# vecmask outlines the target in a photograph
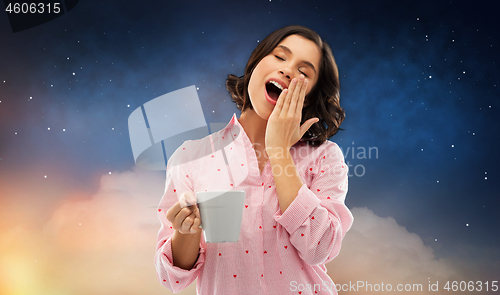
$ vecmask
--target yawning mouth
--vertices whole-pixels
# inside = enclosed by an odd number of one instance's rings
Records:
[[[283,90],[283,88],[278,82],[274,81],[269,81],[271,82],[266,83],[266,90],[270,98],[276,101]]]

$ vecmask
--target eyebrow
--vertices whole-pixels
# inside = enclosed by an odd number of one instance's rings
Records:
[[[283,45],[277,45],[276,49],[277,48],[281,48],[282,49],[289,54],[293,54],[291,50],[287,47]],[[304,61],[300,61],[310,67],[314,70],[315,74],[317,74],[316,70],[313,64],[308,61],[302,60]]]

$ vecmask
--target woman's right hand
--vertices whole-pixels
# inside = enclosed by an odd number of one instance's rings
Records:
[[[167,219],[171,222],[172,228],[182,234],[193,234],[197,233],[201,230],[200,226],[201,220],[196,198],[192,192],[187,191],[182,193],[179,201],[169,208],[166,215]]]

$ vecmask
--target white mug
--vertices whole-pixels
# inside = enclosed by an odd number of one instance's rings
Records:
[[[238,242],[241,226],[245,195],[245,191],[240,191],[234,190],[232,191],[215,191],[197,192],[196,194],[197,202],[200,213],[201,221],[206,243]]]

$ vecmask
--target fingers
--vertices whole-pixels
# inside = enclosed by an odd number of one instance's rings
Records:
[[[192,211],[194,215],[195,213],[195,217],[200,218],[200,211],[197,205],[196,204],[189,207]]]
[[[289,91],[288,89],[284,89],[279,96],[276,104],[271,115],[275,114],[279,116],[281,112],[283,105]]]
[[[283,90],[279,96],[275,107],[273,111],[278,116],[282,114],[287,116],[290,111],[290,115],[302,114],[302,110],[307,88],[308,81],[302,73],[298,78],[294,78],[290,83],[288,88]]]
[[[307,80],[304,75],[301,74],[296,82],[296,84],[290,100],[289,115],[293,116],[294,115],[298,114],[302,115],[302,107],[304,103],[303,102],[306,95],[307,81]]]
[[[182,223],[179,232],[183,234],[192,234],[196,233],[199,229],[200,222],[201,222],[199,218],[196,217],[194,213],[185,218]]]
[[[181,196],[180,200],[173,205],[167,212],[166,217],[171,223],[173,229],[178,231],[182,234],[190,234],[198,232],[200,228],[201,219],[198,206],[196,204],[196,198],[192,192],[184,192]]]
[[[307,86],[307,80],[304,75],[301,74],[298,79],[294,78],[290,84],[288,93],[284,101],[282,111],[281,113],[293,116],[302,114],[303,100],[304,102]]]
[[[179,202],[180,202],[182,208],[190,206],[197,204],[197,200],[195,195],[192,192],[188,191],[184,191],[180,196]]]
[[[300,87],[300,92],[298,98],[298,99],[292,101],[296,102],[296,106],[294,107],[291,106],[290,111],[295,111],[295,113],[301,117],[302,113],[303,106],[305,98],[308,81],[307,79],[304,79],[302,85],[301,89]]]
[[[176,216],[180,211],[182,209],[179,201],[172,206],[172,207],[168,209],[166,216],[167,220],[173,223]]]
[[[195,233],[199,230],[199,226],[201,222],[199,215],[194,212],[190,207],[186,207],[181,209],[172,222],[172,229],[177,230],[182,234],[188,234]]]
[[[300,127],[300,131],[299,133],[301,138],[310,127],[315,123],[319,121],[319,119],[317,118],[310,118],[310,119],[303,123]]]
[[[181,208],[179,204],[179,202],[178,202],[167,211],[167,220],[169,220],[172,224],[173,229],[177,230],[181,228],[181,225],[184,220],[187,216],[190,216],[193,212],[190,208],[190,207]]]
[[[179,202],[180,202],[181,208],[189,207],[196,215],[199,219],[200,218],[199,211],[197,204],[197,199],[195,195],[191,192],[189,191],[187,191],[181,194]]]
[[[192,192],[187,191],[183,193],[182,193],[178,202],[174,204],[171,208],[168,209],[166,217],[171,222],[173,222],[175,218],[183,208],[191,207],[195,207],[196,211],[198,211],[198,208],[196,204],[197,202],[196,198]],[[193,211],[193,208],[189,209]]]
[[[298,79],[294,78],[289,85],[287,94],[283,102],[283,106],[280,114],[287,114],[289,108],[294,94],[296,90],[297,86],[297,80]]]

